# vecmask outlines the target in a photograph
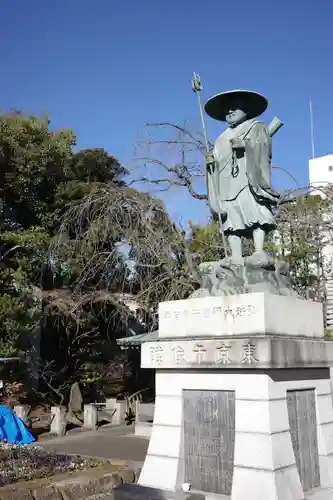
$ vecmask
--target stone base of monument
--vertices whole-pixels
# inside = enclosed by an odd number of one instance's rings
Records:
[[[169,492],[171,491],[147,487],[142,486],[138,484],[125,484],[113,490],[115,500],[229,500],[230,496],[196,492],[192,491],[187,493],[179,492]],[[323,488],[318,488],[305,494],[304,500],[332,500],[333,496],[333,491]],[[248,493],[246,499],[251,500],[253,497]],[[266,497],[260,497],[262,500]]]
[[[329,368],[333,363],[333,343],[324,341],[321,305],[296,299],[269,295],[258,293],[223,298],[215,297],[163,303],[160,308],[160,341],[142,344],[142,367],[156,368],[156,396],[154,422],[148,450],[138,484],[131,493],[120,486],[115,495],[115,500],[135,498],[175,498],[175,494],[180,495],[185,482],[190,486],[190,492],[183,498],[190,499],[190,494],[202,494],[206,499],[257,500],[320,500],[333,499],[333,412]]]
[[[237,500],[281,499],[302,500],[305,492],[321,486],[333,487],[333,413],[331,399],[329,374],[327,369],[308,369],[303,375],[294,370],[273,370],[256,373],[248,370],[233,372],[222,370],[214,373],[172,372],[156,373],[156,406],[153,431],[147,455],[139,481],[142,485],[174,491],[181,490],[182,483],[190,483],[192,489],[208,493],[223,494]]]

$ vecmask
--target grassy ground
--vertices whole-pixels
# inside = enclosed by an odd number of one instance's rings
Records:
[[[32,479],[45,478],[59,473],[83,470],[100,467],[104,462],[100,460],[85,458],[79,456],[62,454],[44,450],[40,447],[11,445],[0,443],[0,487],[10,484]]]

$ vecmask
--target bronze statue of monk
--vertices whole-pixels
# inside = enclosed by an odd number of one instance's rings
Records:
[[[231,261],[236,264],[242,264],[242,237],[253,238],[255,253],[246,260],[255,265],[265,265],[267,257],[263,250],[265,235],[276,227],[272,209],[278,203],[279,195],[271,186],[271,172],[272,140],[268,129],[265,124],[256,118],[266,110],[268,104],[265,97],[253,91],[235,90],[218,94],[209,99],[205,105],[205,109],[208,115],[217,120],[226,122],[228,126],[216,141],[213,152],[206,157],[208,198],[210,208],[213,214],[218,217],[228,240],[231,250]]]

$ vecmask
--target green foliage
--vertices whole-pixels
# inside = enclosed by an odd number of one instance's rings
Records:
[[[20,341],[23,335],[32,334],[35,327],[36,326],[35,321],[37,313],[33,303],[29,304],[26,296],[22,294],[13,295],[13,294],[4,293],[1,297],[0,304],[0,320],[1,324],[0,335],[0,351],[1,357],[12,356],[17,355],[19,351]]]
[[[218,223],[214,221],[206,225],[195,225],[190,222],[189,251],[193,254],[199,257],[201,262],[213,261],[220,260],[223,256],[224,252]]]
[[[333,331],[332,329],[328,329],[326,328],[324,332],[325,336],[325,339],[328,340],[332,341],[333,339]]]
[[[276,257],[288,262],[290,269],[299,292],[307,298],[311,298],[317,301],[325,301],[325,267],[327,263],[324,258],[324,249],[327,244],[332,244],[332,229],[331,225],[333,204],[332,187],[328,185],[323,191],[321,196],[302,196],[291,202],[282,205],[276,234],[270,234],[265,248]]]
[[[75,138],[73,132],[69,130],[54,132],[49,131],[49,120],[42,118],[30,117],[17,113],[0,116],[0,167],[3,174],[0,189],[0,197],[3,208],[3,216],[2,225],[11,229],[13,224],[26,229],[40,224],[48,209],[48,205],[53,199],[57,186],[64,178],[64,167],[71,154],[71,149],[75,142]]]
[[[48,119],[25,115],[18,113],[0,115],[0,166],[2,173],[2,180],[0,184],[0,203],[2,209],[0,223],[0,312],[1,316],[0,345],[1,354],[5,355],[18,353],[29,338],[32,339],[35,331],[38,327],[41,315],[41,299],[39,289],[42,265],[46,262],[50,235],[43,223],[50,209],[49,204],[56,191],[57,185],[63,178],[63,169],[71,153],[71,149],[75,142],[74,134],[70,131],[50,132]]]
[[[49,119],[43,117],[29,116],[16,112],[0,115],[0,166],[2,173],[0,184],[0,204],[1,208],[0,231],[0,356],[9,356],[22,353],[27,354],[41,343],[45,363],[38,368],[36,376],[41,377],[45,387],[45,393],[52,393],[61,399],[59,387],[64,387],[64,380],[70,383],[78,376],[86,377],[84,370],[85,362],[98,354],[106,336],[96,334],[97,328],[104,330],[103,322],[99,318],[100,310],[87,301],[83,307],[75,308],[70,291],[84,264],[78,259],[65,262],[54,261],[49,244],[58,231],[64,213],[86,196],[95,195],[111,183],[115,186],[122,186],[126,171],[115,158],[102,149],[91,149],[74,152],[75,136],[71,130],[51,131]],[[85,214],[85,220],[89,220],[89,214]]]
[[[43,230],[34,227],[29,230],[19,230],[11,231],[7,230],[0,232],[0,238],[2,251],[0,255],[0,288],[1,292],[0,299],[0,355],[11,355],[18,354],[21,348],[28,343],[33,340],[41,315],[41,299],[38,286],[42,264],[45,259],[45,255],[48,238]]]

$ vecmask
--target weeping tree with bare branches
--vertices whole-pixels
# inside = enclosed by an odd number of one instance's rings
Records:
[[[103,366],[102,358],[106,359],[105,332],[108,337],[110,346],[114,345],[117,337],[146,331],[157,327],[157,307],[160,300],[186,298],[200,284],[182,229],[176,226],[168,215],[162,202],[149,194],[140,192],[125,185],[119,186],[112,183],[92,191],[72,206],[63,217],[58,233],[53,240],[50,250],[54,260],[60,268],[59,273],[63,276],[67,274],[64,296],[57,300],[54,296],[48,306],[57,315],[60,307],[63,313],[59,316],[64,323],[62,329],[68,354],[66,377],[72,383],[79,375],[81,381],[93,378],[95,387],[103,372],[107,376],[107,364]],[[100,318],[106,326],[101,332],[98,322]],[[100,375],[95,374],[99,365]],[[98,353],[98,345],[103,353]]]
[[[194,289],[196,280],[195,270],[188,251],[183,231],[174,224],[169,217],[162,202],[148,194],[139,192],[129,187],[110,186],[92,193],[70,209],[64,217],[57,236],[54,240],[51,250],[57,261],[62,262],[62,267],[75,274],[72,278],[72,293],[77,307],[82,307],[88,303],[101,301],[104,303],[111,302],[124,321],[130,313],[125,304],[128,295],[133,295],[143,311],[154,316],[158,300],[184,297]]]

